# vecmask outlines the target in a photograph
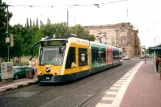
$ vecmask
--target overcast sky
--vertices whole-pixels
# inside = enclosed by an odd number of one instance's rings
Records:
[[[129,0],[127,1],[126,1],[115,3],[108,4],[104,5],[100,5],[98,9],[95,5],[89,6],[75,6],[69,9],[69,25],[72,26],[76,24],[87,25],[94,25],[109,24],[113,24],[125,22],[129,22],[139,29],[139,34],[138,34],[141,40],[141,44],[147,46],[145,47],[154,46],[154,36],[156,39],[156,45],[160,43],[161,43],[161,29],[160,31],[161,25],[161,5],[160,7],[161,1],[159,0]],[[68,6],[62,7],[53,7],[55,8],[47,7],[28,7],[16,6],[14,7],[10,7],[9,9],[13,14],[13,16],[10,22],[13,25],[19,23],[24,25],[27,17],[36,20],[36,16],[46,24],[47,18],[50,18],[52,23],[61,22],[66,22],[67,18],[67,10]],[[72,5],[77,4],[82,5],[86,4],[107,3],[113,1],[122,1],[120,0],[2,0],[8,4],[13,5],[42,5],[40,6],[49,5],[57,6],[60,5]],[[127,15],[127,8],[128,10],[128,18]]]

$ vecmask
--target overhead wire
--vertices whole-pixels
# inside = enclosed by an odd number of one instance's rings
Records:
[[[59,7],[68,7],[73,5],[71,5],[0,5],[1,8],[1,6],[14,7],[32,7],[30,8],[35,7],[52,7],[50,8]],[[105,3],[101,3],[87,4],[74,4],[74,5],[81,6],[92,6],[93,5],[98,7],[98,9],[100,5],[104,5],[109,4],[122,2],[127,1],[129,0],[120,0],[118,1],[113,1]]]

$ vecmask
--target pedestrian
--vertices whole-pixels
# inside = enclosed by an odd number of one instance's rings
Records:
[[[34,67],[35,77],[37,77],[37,60],[35,60],[34,63]]]
[[[158,71],[160,74],[160,81],[161,79],[161,55],[159,55],[158,58]]]
[[[32,77],[36,76],[35,75],[36,67],[36,63],[37,62],[33,61],[32,66]]]
[[[158,72],[160,72],[161,74],[161,55],[159,55],[158,58]]]
[[[29,73],[29,78],[33,78],[34,70],[34,66],[33,59],[32,56],[29,60],[29,66],[31,69],[31,71]]]
[[[159,58],[157,54],[156,56],[156,72],[158,72],[158,66],[159,62],[158,58]]]

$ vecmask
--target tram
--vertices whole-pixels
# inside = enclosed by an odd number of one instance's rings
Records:
[[[56,83],[61,82],[59,83],[66,82],[76,80],[83,77],[96,73],[115,66],[122,64],[121,58],[120,57],[121,49],[120,49],[116,47],[108,46],[104,44],[99,43],[78,38],[74,37],[69,37],[71,38],[59,39],[54,39],[56,38],[48,39],[44,39],[44,38],[38,43],[40,43],[39,54],[39,59],[37,68],[38,72],[37,77],[38,75],[38,82],[43,83]]]

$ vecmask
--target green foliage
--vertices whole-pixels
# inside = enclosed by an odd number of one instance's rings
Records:
[[[30,55],[29,50],[33,44],[34,44],[41,40],[41,38],[46,36],[53,37],[53,35],[56,35],[57,38],[61,38],[67,35],[67,25],[65,22],[59,23],[51,24],[51,21],[48,17],[47,22],[47,23],[45,26],[41,20],[40,21],[40,26],[38,18],[36,19],[36,23],[30,19],[30,21],[27,17],[25,26],[23,26],[19,24],[12,26],[9,25],[9,34],[12,34],[14,37],[14,46],[12,47],[10,47],[10,58],[14,57],[18,57],[23,56]],[[2,2],[2,0],[0,0],[0,57],[5,58],[7,58],[8,52],[8,44],[5,43],[5,40],[7,36],[6,31],[7,25],[6,23],[7,19],[6,15],[7,13],[6,9],[7,7],[6,3]],[[94,36],[95,35],[90,35],[88,31],[85,30],[83,26],[79,25],[77,25],[72,27],[71,26],[70,33],[73,34],[77,34],[79,39],[80,38],[87,39],[92,41],[95,39]],[[34,55],[38,55],[39,46],[38,46],[34,48]],[[9,21],[12,16],[12,13],[9,12],[8,15],[8,19]]]
[[[7,56],[7,52],[8,54],[7,49],[8,51],[8,46],[5,42],[5,40],[7,36],[6,32],[7,30],[7,22],[6,24],[7,20],[7,15],[8,13],[8,23],[11,17],[12,17],[12,13],[9,12],[7,13],[7,5],[4,1],[3,3],[2,0],[0,0],[0,57],[6,58]],[[10,31],[9,32],[10,34]]]
[[[78,38],[86,39],[92,41],[96,40],[95,39],[94,35],[90,35],[88,31],[87,30],[86,31],[84,27],[78,24],[79,25],[76,25],[72,27],[71,26],[70,33],[72,34],[76,34]]]
[[[62,23],[58,23],[54,24],[54,28],[55,30],[54,34],[58,37],[60,38],[66,35],[67,31],[67,24],[63,22]]]
[[[38,19],[37,17],[36,23],[30,19],[30,26],[29,24],[28,17],[24,28],[21,24],[19,24],[12,26],[10,26],[10,34],[13,34],[14,36],[14,46],[12,47],[10,47],[10,58],[15,57],[26,56],[30,55],[30,49],[32,45],[40,41],[42,37],[48,36],[51,37],[54,35],[56,35],[57,38],[61,38],[67,35],[67,24],[65,22],[52,24],[49,23],[45,25],[40,24],[41,26],[39,27]],[[91,40],[95,40],[94,35],[90,35],[88,31],[85,30],[83,26],[79,25],[77,25],[71,28],[71,34],[77,34],[79,39],[80,38]],[[34,56],[37,56],[38,54],[39,49],[39,45],[34,48]],[[3,48],[7,49],[7,46],[5,42],[2,46],[3,46]],[[7,55],[7,51],[6,49],[3,53]],[[33,23],[33,24],[31,23],[32,21]]]
[[[29,50],[33,44],[34,44],[41,40],[41,38],[46,36],[53,37],[51,36],[56,35],[57,38],[61,38],[65,36],[67,33],[67,24],[63,22],[62,23],[48,24],[40,26],[40,29],[37,25],[27,28],[23,27],[19,25],[17,25],[13,26],[14,32],[15,36],[16,35],[14,39],[16,39],[15,41],[15,45],[17,45],[12,48],[14,49],[18,49],[19,47],[19,51],[17,51],[18,53],[13,55],[13,56],[18,55],[16,56],[23,55],[29,55]],[[81,38],[93,41],[95,40],[94,35],[90,35],[88,31],[85,30],[83,26],[79,25],[76,25],[70,29],[70,33],[73,34],[77,34],[79,39],[80,38]],[[36,46],[34,49],[34,55],[38,55],[39,46]],[[19,41],[20,43],[16,42]],[[21,31],[20,29],[21,27]]]
[[[27,17],[26,23],[26,27],[29,28],[29,21]]]

